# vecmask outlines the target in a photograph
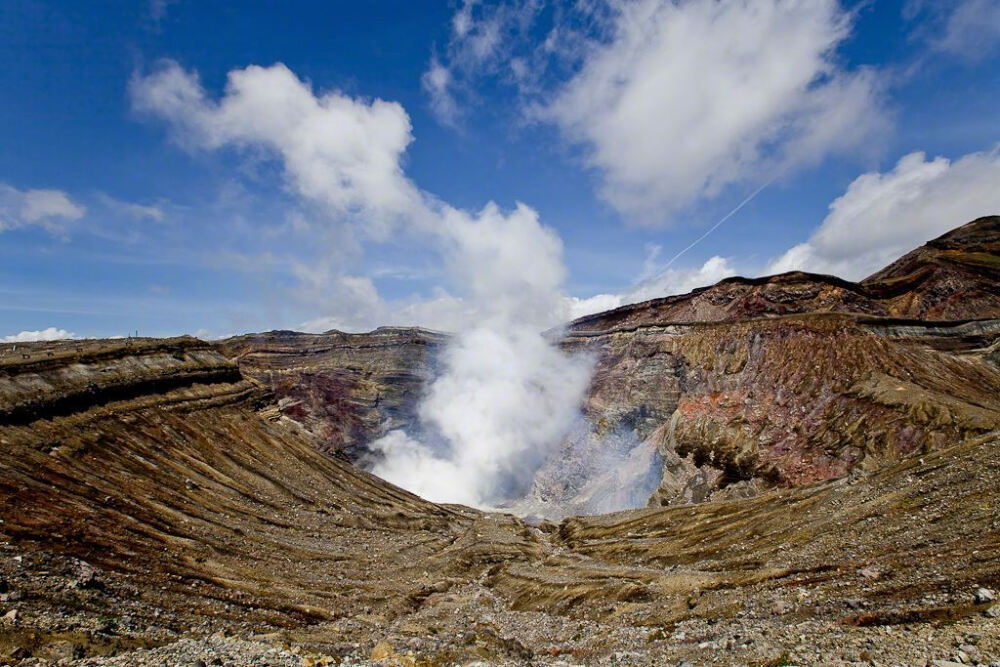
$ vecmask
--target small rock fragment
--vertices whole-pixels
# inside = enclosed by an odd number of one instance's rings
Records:
[[[774,614],[781,615],[785,614],[793,610],[793,606],[791,603],[784,600],[776,600],[772,605],[771,609]]]
[[[85,561],[78,561],[75,576],[70,583],[70,587],[74,589],[100,589],[104,587],[102,582],[98,576],[95,568]]]
[[[981,587],[975,591],[974,597],[977,604],[983,604],[993,602],[996,600],[996,593],[989,589]]]

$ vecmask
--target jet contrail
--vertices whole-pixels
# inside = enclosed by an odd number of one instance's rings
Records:
[[[758,188],[748,196],[733,209],[723,217],[702,235],[674,256],[659,270],[660,275],[665,271],[679,258],[706,238],[720,226],[739,211],[769,185],[773,183],[776,177],[773,177]]]

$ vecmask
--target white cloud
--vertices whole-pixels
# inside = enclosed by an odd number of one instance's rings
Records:
[[[1000,214],[1000,148],[991,151],[968,154],[954,161],[941,157],[928,160],[923,152],[915,152],[902,157],[891,171],[866,173],[855,179],[843,194],[830,205],[830,212],[808,241],[790,249],[770,265],[769,272],[797,270],[834,274],[852,280],[860,279],[878,270],[904,253],[961,224],[982,216]]]
[[[510,214],[504,215],[495,204],[490,203],[475,216],[449,207],[444,211],[443,226],[445,233],[444,257],[450,273],[464,298],[477,305],[478,319],[497,320],[531,325],[540,329],[553,324],[561,301],[561,287],[565,274],[562,258],[562,244],[555,232],[541,224],[537,212],[520,202]]]
[[[479,0],[464,0],[451,19],[451,32],[445,54],[440,58],[436,55],[431,59],[428,69],[422,76],[422,85],[430,99],[431,109],[442,124],[456,127],[463,111],[458,98],[464,99],[471,95],[469,83],[487,71],[519,84],[536,75],[523,56],[515,56],[514,51],[526,42],[528,33],[542,7],[540,0],[512,0],[505,2],[484,3]]]
[[[619,4],[611,38],[590,48],[579,71],[538,115],[557,124],[569,139],[585,147],[587,163],[603,173],[602,195],[620,211],[641,222],[659,222],[701,199],[714,197],[730,186],[763,181],[781,171],[815,162],[833,152],[854,149],[884,123],[875,78],[870,71],[846,72],[837,65],[835,49],[850,33],[850,16],[834,1],[759,0],[752,2],[642,0]]]
[[[598,294],[593,296],[584,298],[576,297],[567,297],[567,302],[566,307],[568,315],[566,319],[571,321],[583,316],[610,310],[626,304],[625,297],[623,294]]]
[[[368,330],[384,324],[418,325],[441,330],[459,331],[494,323],[502,328],[512,322],[542,330],[562,322],[570,313],[560,289],[565,273],[562,257],[562,242],[555,233],[540,222],[537,212],[522,203],[506,214],[493,202],[474,215],[442,204],[437,225],[431,231],[452,286],[452,293],[438,286],[429,297],[384,301],[370,278],[340,274],[333,265],[294,263],[293,270],[310,301],[327,304],[337,312],[305,322],[302,326],[306,331],[344,330],[349,331]]]
[[[53,232],[61,231],[67,221],[73,221],[82,218],[86,212],[86,208],[75,202],[63,191],[51,189],[35,189],[22,191],[0,182],[0,231],[33,225],[37,225]]]
[[[85,213],[85,208],[74,203],[65,192],[57,190],[29,190],[23,196],[22,218],[29,223],[33,223],[50,218],[62,218],[73,220],[81,218]]]
[[[972,62],[981,60],[990,55],[1000,44],[1000,0],[955,0],[951,2],[930,2],[926,0],[909,0],[903,7],[903,17],[908,20],[923,19],[916,29],[917,36],[925,40],[933,51],[951,54]]]
[[[75,339],[77,335],[66,330],[53,327],[50,327],[42,330],[32,331],[22,331],[16,334],[5,336],[2,340],[6,343],[35,342],[42,341],[51,341],[67,339]]]
[[[252,66],[230,72],[224,96],[217,102],[209,100],[196,74],[185,72],[175,62],[168,62],[149,76],[134,76],[130,89],[134,108],[169,120],[181,142],[195,148],[263,148],[280,157],[290,187],[301,196],[325,206],[334,215],[364,214],[368,231],[377,236],[385,235],[401,217],[418,215],[423,209],[420,194],[404,175],[399,161],[412,139],[409,117],[399,104],[378,99],[363,101],[333,91],[317,96],[310,87],[281,63],[268,67]]]
[[[979,60],[985,57],[1000,44],[1000,0],[963,0],[948,18],[944,32],[937,44],[938,48],[972,60]]]
[[[687,293],[696,288],[712,285],[725,278],[736,275],[736,271],[728,259],[720,256],[713,256],[704,262],[702,266],[690,269],[667,269],[650,278],[639,283],[628,295],[630,302],[646,300],[663,296]]]
[[[114,212],[136,220],[148,219],[160,222],[164,220],[165,216],[163,209],[155,205],[147,205],[123,201],[117,199],[103,193],[99,193],[98,199],[104,206]]]
[[[441,63],[437,58],[433,58],[428,69],[422,76],[421,80],[422,86],[430,98],[431,108],[439,121],[446,125],[455,125],[458,119],[459,113],[458,105],[451,90],[453,79],[451,71]]]
[[[224,96],[217,102],[210,99],[194,74],[183,71],[176,63],[167,63],[153,74],[132,80],[132,97],[137,109],[163,117],[171,123],[178,139],[193,148],[217,149],[234,145],[249,150],[263,146],[281,161],[292,190],[307,201],[324,205],[330,226],[343,225],[346,235],[358,226],[378,239],[405,222],[401,230],[427,240],[439,251],[449,271],[451,293],[440,287],[431,298],[384,302],[370,278],[346,273],[342,260],[342,235],[334,235],[319,261],[291,259],[288,263],[299,285],[298,296],[306,302],[324,304],[328,313],[304,324],[310,329],[335,328],[354,330],[391,322],[460,329],[484,318],[515,320],[544,328],[557,323],[566,313],[559,289],[564,276],[561,242],[530,207],[519,204],[507,215],[491,202],[475,215],[456,209],[419,190],[406,176],[400,162],[411,139],[409,117],[400,105],[378,100],[367,103],[334,92],[318,95],[284,66],[250,67],[230,72]]]

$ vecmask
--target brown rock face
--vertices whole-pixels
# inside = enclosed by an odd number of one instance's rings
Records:
[[[888,305],[888,314],[894,317],[931,320],[959,320],[1000,318],[1000,215],[978,219],[948,233],[907,254],[884,269],[867,278],[861,283],[869,293],[876,295]]]
[[[585,409],[589,420],[605,433],[631,429],[663,456],[663,481],[652,502],[667,504],[757,491],[762,483],[796,486],[845,475],[857,468],[872,470],[910,455],[1000,428],[1000,377],[996,363],[1000,342],[1000,217],[978,219],[921,247],[859,284],[800,272],[750,280],[738,277],[683,295],[636,304],[576,320],[565,329],[564,349],[593,353],[599,361]]]
[[[801,315],[730,323],[639,327],[628,331],[566,338],[564,347],[595,352],[599,360],[586,408],[590,421],[610,430],[622,425],[636,429],[640,439],[654,439],[665,459],[664,481],[657,498],[658,502],[689,501],[691,496],[682,492],[694,478],[703,477],[709,491],[749,480],[796,486],[845,475],[857,466],[870,471],[907,456],[1000,428],[1000,370],[985,357],[983,343],[1000,339],[1000,322],[948,327],[949,352],[931,347],[942,340],[943,327],[913,325],[902,327],[846,315]]]
[[[421,329],[385,328],[362,334],[349,334],[333,331],[316,335],[284,331],[239,336],[215,343],[216,349],[234,360],[243,374],[268,386],[275,395],[280,413],[302,424],[315,435],[319,448],[327,452],[341,452],[352,461],[365,457],[367,444],[393,428],[418,429],[416,413],[423,386],[433,377],[436,353],[448,338],[443,334]]]

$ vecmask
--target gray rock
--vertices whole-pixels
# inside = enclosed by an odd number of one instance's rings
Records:
[[[54,661],[79,659],[84,657],[85,651],[82,645],[70,641],[63,640],[53,642],[46,647],[49,655],[49,659]]]
[[[779,615],[785,614],[793,610],[794,606],[793,604],[787,601],[783,600],[777,600],[772,604],[771,609],[772,613]]]
[[[78,561],[76,565],[76,570],[75,575],[69,585],[74,589],[101,589],[105,586],[98,576],[95,568],[85,561]]]
[[[981,587],[975,591],[974,597],[977,604],[983,604],[996,601],[996,593],[989,589]]]

